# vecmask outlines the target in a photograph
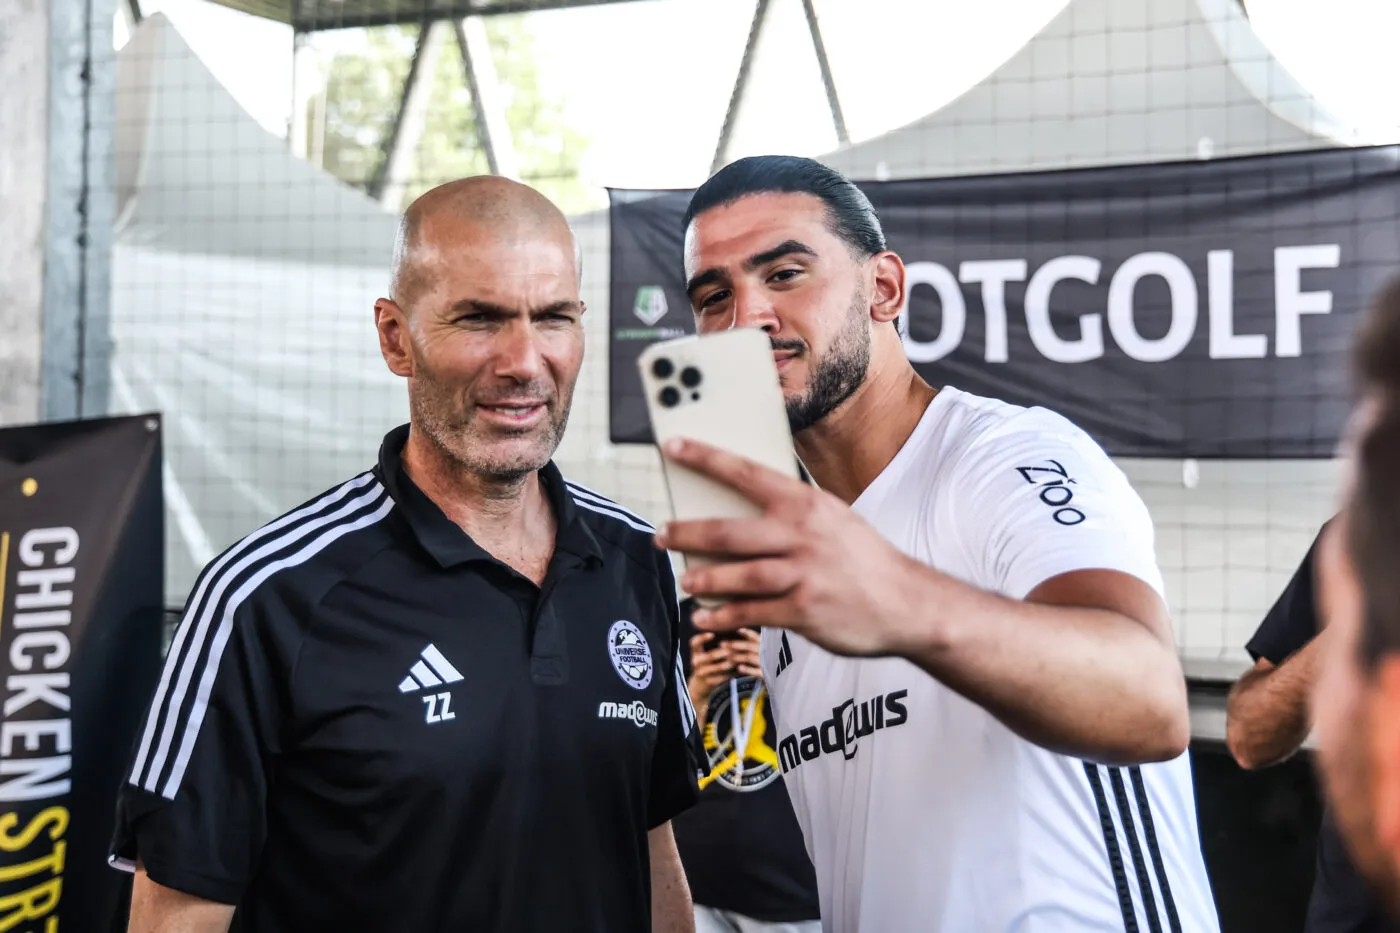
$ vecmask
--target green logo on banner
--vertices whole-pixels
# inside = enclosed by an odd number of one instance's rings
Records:
[[[633,312],[636,317],[649,326],[654,325],[668,313],[668,305],[664,289],[659,286],[643,286],[638,288],[634,302]]]

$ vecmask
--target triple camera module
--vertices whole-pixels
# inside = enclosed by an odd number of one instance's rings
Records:
[[[700,395],[698,388],[702,380],[702,375],[699,369],[693,366],[686,366],[679,372],[679,382],[683,389],[670,384],[664,386],[659,392],[659,401],[665,408],[673,408],[681,403],[687,390],[692,401],[699,401]],[[653,362],[652,373],[656,379],[663,382],[669,381],[676,374],[676,366],[670,359],[663,357]]]

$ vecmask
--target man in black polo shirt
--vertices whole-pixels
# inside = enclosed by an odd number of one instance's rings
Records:
[[[1287,759],[1300,748],[1310,732],[1312,721],[1309,698],[1328,636],[1320,631],[1315,585],[1317,540],[1246,646],[1256,664],[1232,689],[1227,708],[1227,743],[1238,764],[1250,771]],[[1304,933],[1390,933],[1394,928],[1352,864],[1330,816],[1327,812],[1319,829],[1315,876]]]
[[[562,478],[550,459],[563,433],[584,348],[574,242],[562,214],[535,191],[499,178],[475,178],[434,189],[409,208],[401,228],[389,298],[375,303],[381,349],[391,370],[408,380],[411,422],[386,436],[377,466],[287,514],[230,548],[201,573],[172,644],[119,800],[112,862],[137,871],[130,922],[133,931],[294,933],[366,931],[688,931],[694,918],[668,820],[693,802],[703,755],[679,662],[676,594],[668,559],[652,543],[650,526],[618,505]]]

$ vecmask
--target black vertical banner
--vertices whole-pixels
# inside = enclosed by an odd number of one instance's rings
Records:
[[[163,586],[163,530],[160,423],[155,415],[0,428],[0,931],[103,931],[116,929],[127,877],[108,867],[106,858],[115,800],[138,724],[160,664]]]

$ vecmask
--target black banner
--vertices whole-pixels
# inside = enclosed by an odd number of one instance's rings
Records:
[[[0,931],[104,931],[126,928],[120,917],[129,878],[107,865],[116,792],[124,776],[134,734],[158,673],[162,637],[163,543],[160,424],[155,415],[38,425],[0,430],[0,668],[4,689],[0,706]]]
[[[905,322],[906,352],[926,380],[1023,405],[1044,405],[1068,416],[1115,455],[1177,458],[1307,458],[1332,456],[1349,404],[1346,357],[1355,318],[1379,283],[1400,264],[1400,147],[1375,147],[1229,159],[1011,175],[860,183],[882,219],[890,246],[907,263],[911,296]],[[690,191],[613,191],[611,205],[611,440],[646,443],[651,437],[634,360],[647,343],[694,331],[682,281],[682,217]]]

